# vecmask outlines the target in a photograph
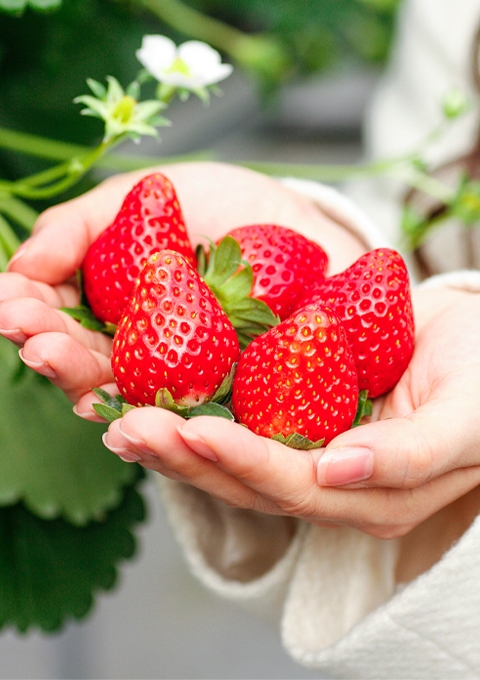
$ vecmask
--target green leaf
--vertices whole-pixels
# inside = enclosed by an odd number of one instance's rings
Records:
[[[358,403],[356,415],[351,427],[356,427],[361,425],[361,421],[364,416],[369,416],[372,414],[372,410],[373,406],[372,401],[368,399],[368,390],[360,390],[358,399]]]
[[[282,434],[273,435],[272,439],[281,443],[288,447],[293,448],[297,450],[310,450],[322,447],[325,440],[324,438],[320,440],[314,442],[310,440],[302,435],[298,433],[291,433],[286,437]]]
[[[47,520],[40,518],[28,510],[22,503],[0,508],[0,628],[14,628],[23,633],[32,628],[37,628],[49,632],[58,630],[69,620],[82,618],[90,611],[98,590],[110,590],[116,585],[118,563],[133,556],[136,550],[136,541],[133,532],[135,525],[145,519],[145,507],[135,482],[123,492],[120,505],[106,515],[102,521],[89,523],[86,527],[77,527],[62,519]]]
[[[94,403],[93,407],[96,413],[107,421],[112,422],[117,419],[122,417],[127,411],[136,408],[132,405],[128,404],[124,398],[120,395],[113,396],[101,388],[94,388],[92,391],[101,399],[101,403]]]
[[[183,417],[187,414],[191,407],[181,405],[174,401],[173,396],[167,388],[162,388],[156,393],[155,406],[161,408],[171,411]]]
[[[94,403],[93,407],[96,413],[110,423],[117,419],[123,417],[123,412],[113,408],[105,404],[99,403]]]
[[[188,413],[185,417],[188,419],[195,417],[202,416],[212,416],[221,417],[229,420],[233,422],[235,419],[231,411],[225,406],[218,403],[209,402],[199,406],[191,408]]]
[[[230,372],[224,379],[212,398],[211,401],[219,404],[224,404],[230,400],[231,396],[232,385],[235,373],[237,367],[237,363],[234,363]]]
[[[9,505],[21,500],[31,511],[44,518],[62,517],[73,524],[84,525],[118,505],[122,497],[124,485],[132,481],[134,473],[131,467],[107,451],[102,444],[101,437],[106,428],[104,424],[88,422],[77,417],[72,411],[72,405],[61,391],[29,369],[21,380],[12,383],[11,377],[19,363],[16,348],[2,338],[0,344],[0,505]]]
[[[230,298],[236,298],[236,299],[246,297],[251,293],[254,281],[253,273],[250,266],[242,269],[232,278],[223,284],[219,292],[222,298],[227,300]]]
[[[237,241],[231,236],[225,236],[216,247],[212,246],[210,251],[209,264],[208,268],[205,274],[205,280],[212,289],[216,289],[219,294],[221,294],[223,285],[229,279],[236,273],[242,262],[241,248]]]
[[[82,326],[90,330],[102,332],[105,334],[113,336],[116,330],[116,325],[109,323],[105,323],[96,318],[89,307],[85,305],[79,305],[72,308],[63,307],[61,310],[76,320],[79,321]]]
[[[241,248],[238,242],[232,237],[228,235],[217,245],[211,243],[207,264],[203,277],[224,310],[237,333],[241,348],[245,349],[253,338],[268,330],[279,322],[278,318],[263,301],[250,297],[253,288],[254,278],[252,269],[248,262],[242,260]],[[203,249],[197,249],[201,270],[205,269],[205,261],[206,257]]]

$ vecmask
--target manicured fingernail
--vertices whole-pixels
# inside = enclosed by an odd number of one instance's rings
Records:
[[[135,448],[143,453],[155,456],[157,455],[147,444],[144,440],[133,436],[124,432],[120,423],[119,428],[119,432],[124,439]]]
[[[28,239],[22,243],[10,259],[7,265],[7,271],[9,271],[14,263],[18,261],[27,251],[31,242],[31,239]]]
[[[4,337],[19,346],[23,346],[27,339],[27,337],[24,332],[20,329],[0,329],[0,335]]]
[[[318,463],[317,470],[317,480],[319,485],[324,486],[336,486],[345,485],[368,479],[372,475],[373,469],[373,454],[371,450],[365,447],[350,447],[348,448],[339,448],[328,450],[323,454]]]
[[[53,369],[47,362],[41,361],[39,362],[30,360],[25,358],[23,354],[23,350],[21,348],[18,354],[23,363],[38,373],[50,379],[55,379],[57,376],[56,372]]]
[[[105,446],[111,451],[120,457],[123,461],[132,463],[137,462],[141,460],[141,456],[136,453],[125,447],[119,447],[113,446],[107,442],[108,433],[104,433],[102,436],[102,440]]]
[[[185,442],[194,452],[203,457],[214,462],[218,462],[218,457],[204,439],[200,436],[187,430],[183,429],[183,426],[179,426],[178,431],[180,435]]]

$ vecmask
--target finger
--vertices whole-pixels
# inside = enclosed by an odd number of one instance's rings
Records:
[[[424,404],[404,417],[388,418],[388,400],[382,417],[386,419],[355,428],[336,437],[327,447],[318,464],[318,483],[323,486],[340,486],[354,484],[408,489],[420,486],[454,469],[478,465],[480,460],[477,442],[480,435],[480,423],[477,416],[480,406],[480,400],[476,387],[480,374],[478,368],[472,365],[465,371],[457,371],[435,388],[436,393]]]
[[[317,482],[316,469],[322,450],[308,452],[292,450],[274,441],[257,437],[246,429],[219,418],[213,427],[212,418],[201,417],[180,423],[179,433],[191,448],[202,456],[209,456],[217,466],[256,492],[256,508],[266,512],[290,515],[318,525],[333,524],[350,526],[380,538],[387,539],[403,536],[428,517],[467,493],[480,483],[480,467],[456,469],[415,489],[367,488],[352,489],[320,487]]]
[[[20,352],[20,356],[26,365],[47,378],[64,392],[71,401],[75,403],[86,393],[96,386],[111,382],[112,378],[110,359],[101,353],[88,349],[72,337],[64,333],[51,332],[34,336],[26,340],[23,348]]]
[[[145,467],[171,478],[192,485],[229,505],[245,508],[256,508],[258,501],[256,493],[229,474],[219,469],[212,460],[199,455],[190,448],[180,436],[177,428],[184,422],[181,417],[166,410],[149,407],[135,409],[126,413],[122,418],[112,423],[104,440],[105,445],[117,455],[135,460]]]
[[[309,519],[317,506],[319,489],[316,480],[315,472],[320,450],[309,451],[299,451],[291,449],[275,441],[260,437],[240,425],[219,418],[205,417],[198,417],[182,423],[179,432],[184,441],[200,455],[213,460],[219,468],[238,479],[257,494],[262,500],[257,509]],[[326,514],[325,519],[331,519]]]
[[[0,304],[0,334],[20,346],[24,344],[28,338],[44,333],[58,332],[68,334],[88,348],[109,356],[111,352],[112,339],[104,334],[87,329],[67,314],[58,310],[54,309],[37,299],[31,298],[14,299]]]
[[[25,297],[35,298],[44,302],[52,307],[58,308],[64,306],[74,306],[78,304],[79,296],[77,288],[73,285],[67,283],[54,288],[40,281],[34,281],[20,274],[11,272],[13,273],[0,273],[0,303],[10,300]]]

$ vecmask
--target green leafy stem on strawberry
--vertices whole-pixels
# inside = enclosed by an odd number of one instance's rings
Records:
[[[229,407],[231,388],[235,366],[230,375],[226,377],[222,384],[210,401],[194,407],[188,407],[177,404],[168,390],[164,388],[157,392],[156,407],[167,409],[186,419],[205,415],[221,417],[234,422],[235,418]],[[130,404],[120,395],[113,396],[101,388],[94,388],[93,392],[102,402],[93,404],[93,408],[99,416],[110,422],[122,417],[125,413],[137,407]],[[323,438],[314,442],[297,433],[291,433],[286,437],[281,434],[274,435],[272,439],[281,443],[290,448],[298,450],[310,450],[322,447],[325,439]],[[362,390],[359,394],[357,411],[355,419],[351,427],[356,427],[362,424],[362,419],[372,414],[372,402],[368,398],[367,390]]]
[[[279,319],[265,302],[250,296],[252,292],[254,283],[254,275],[250,264],[243,259],[240,244],[231,236],[227,235],[216,245],[210,241],[210,249],[208,255],[200,244],[196,253],[199,273],[212,291],[230,320],[238,335],[240,346],[243,350],[255,338],[279,323]]]

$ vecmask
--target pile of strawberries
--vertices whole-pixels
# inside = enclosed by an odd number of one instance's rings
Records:
[[[358,403],[391,391],[407,368],[414,347],[414,326],[408,273],[402,257],[392,249],[379,249],[366,253],[342,273],[327,277],[328,256],[320,246],[291,229],[273,224],[259,224],[237,227],[219,242],[193,251],[174,187],[164,175],[157,173],[143,178],[126,197],[115,220],[90,247],[82,266],[83,290],[94,317],[115,330],[112,351],[112,370],[121,396],[119,400],[99,391],[105,403],[98,405],[98,412],[111,419],[133,407],[147,405],[169,408],[188,418],[205,413],[234,418],[259,435],[277,439],[298,449],[320,446],[358,422]]]

